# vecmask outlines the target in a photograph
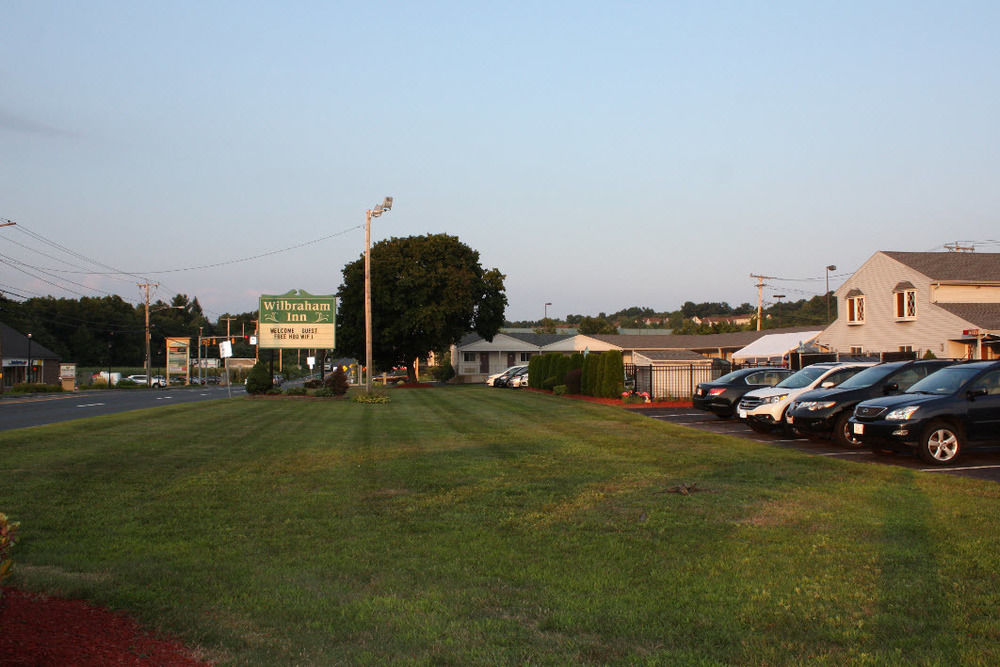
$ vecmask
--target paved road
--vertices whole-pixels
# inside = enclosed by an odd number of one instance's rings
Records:
[[[0,403],[0,431],[60,422],[86,417],[173,404],[228,398],[226,386],[206,386],[201,387],[180,387],[158,390],[84,391],[61,394],[33,395],[15,395],[5,394]],[[233,397],[245,395],[243,385],[233,385],[232,392]]]
[[[655,408],[651,409],[636,409],[637,413],[656,419],[692,427],[713,433],[728,434],[770,444],[774,446],[791,448],[821,456],[835,457],[869,463],[896,465],[937,474],[956,474],[1000,482],[1000,447],[987,447],[965,451],[955,466],[929,467],[915,455],[903,453],[892,456],[880,456],[867,449],[849,450],[839,447],[829,441],[811,441],[805,438],[787,436],[776,433],[772,435],[756,433],[737,420],[722,420],[709,413],[691,408]]]

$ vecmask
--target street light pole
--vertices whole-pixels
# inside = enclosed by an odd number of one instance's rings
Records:
[[[829,265],[825,267],[826,271],[826,297],[827,315],[826,322],[828,326],[830,322],[830,302],[829,279],[829,272],[837,270],[837,267],[834,265]]]
[[[366,392],[371,394],[372,388],[373,357],[372,338],[372,323],[370,273],[370,239],[371,219],[391,210],[393,197],[385,197],[384,202],[371,209],[366,210],[365,241],[364,278],[365,339],[366,357]]]
[[[544,316],[546,320],[548,319],[547,312],[547,308],[553,304],[550,302],[546,302],[544,305]]]
[[[32,364],[31,354],[32,334],[29,332],[27,335],[28,344],[27,349],[28,350],[27,355],[26,379],[26,383],[30,383],[31,370]]]
[[[778,300],[778,328],[781,328],[782,322],[782,304],[781,300],[787,296],[783,294],[776,294],[772,296]]]

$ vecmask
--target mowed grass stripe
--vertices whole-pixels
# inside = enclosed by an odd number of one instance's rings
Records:
[[[0,510],[23,522],[16,585],[78,595],[127,610],[233,662],[317,664],[396,661],[462,663],[579,662],[738,663],[989,663],[998,660],[996,485],[822,458],[655,422],[617,409],[529,393],[475,386],[426,390],[390,390],[391,404],[241,399],[139,412],[0,434]],[[691,496],[668,492],[681,483],[698,484]]]

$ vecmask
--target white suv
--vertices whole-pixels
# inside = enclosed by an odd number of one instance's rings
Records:
[[[827,388],[835,386],[867,367],[875,365],[875,362],[821,362],[803,368],[772,387],[753,390],[745,394],[738,405],[738,415],[741,420],[745,420],[752,430],[761,433],[768,433],[780,424],[788,435],[792,433],[791,425],[786,420],[787,409],[795,398],[804,392],[817,388]]]

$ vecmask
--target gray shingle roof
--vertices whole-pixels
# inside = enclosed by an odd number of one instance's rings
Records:
[[[26,358],[28,354],[28,340],[26,336],[0,321],[0,351],[4,358]],[[36,359],[51,359],[58,360],[59,356],[46,347],[32,339],[31,348],[31,358]]]
[[[659,351],[641,351],[637,353],[642,356],[653,361],[682,361],[691,362],[695,361],[708,362],[713,360],[710,358],[689,350],[663,350]]]
[[[971,323],[979,328],[993,330],[1000,330],[1000,304],[986,303],[937,303],[936,305],[949,312]]]
[[[884,251],[884,254],[918,271],[933,280],[984,281],[1000,281],[1000,253],[931,252],[906,252]]]

